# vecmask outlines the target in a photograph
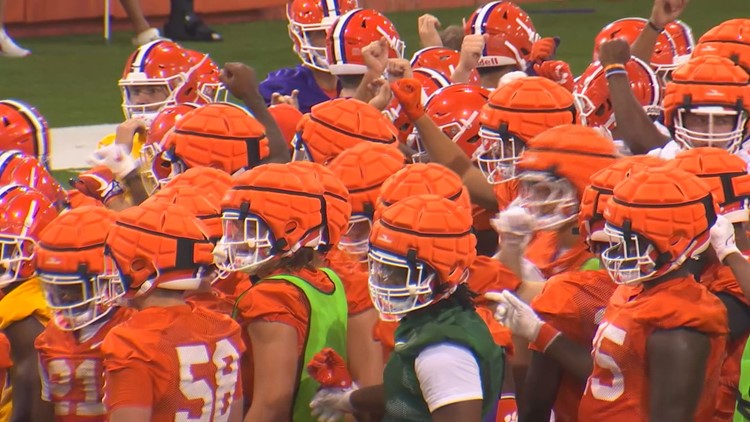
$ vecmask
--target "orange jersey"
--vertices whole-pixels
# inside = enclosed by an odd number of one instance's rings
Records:
[[[290,283],[280,280],[266,280],[254,285],[239,297],[237,304],[240,319],[245,324],[256,321],[275,322],[291,326],[297,333],[297,352],[301,360],[303,356],[309,325],[310,306],[304,292]],[[320,290],[328,293],[334,291],[335,286],[325,273],[319,270],[304,269],[292,274],[303,279]],[[252,349],[248,336],[247,351],[242,362],[242,375],[245,392],[246,403],[251,403],[254,382],[253,378],[254,364],[252,357]]]
[[[185,299],[187,302],[211,311],[226,315],[231,317],[232,315],[236,298],[226,294],[220,290],[212,287],[210,291],[193,293]]]
[[[705,380],[694,420],[699,422],[710,421],[714,411],[719,373],[723,357],[728,324],[726,310],[723,304],[703,286],[690,277],[669,280],[645,290],[640,286],[619,286],[613,293],[593,342],[593,368],[579,407],[579,420],[587,421],[631,422],[649,419],[649,389],[647,341],[654,331],[681,328],[690,328],[705,334],[710,340],[711,349],[706,364]]]
[[[7,381],[8,370],[13,364],[11,357],[10,350],[10,344],[8,338],[4,334],[0,332],[0,393],[1,393]]]
[[[99,327],[94,335],[80,343],[73,332],[61,330],[51,321],[34,342],[39,356],[43,400],[54,403],[56,422],[83,422],[106,421],[107,417],[104,405],[102,402],[104,394],[104,378],[103,357],[101,346],[106,334],[114,327],[129,319],[134,311],[125,307],[115,310],[111,318]]]
[[[513,291],[517,290],[521,284],[521,280],[511,271],[496,259],[484,256],[477,256],[475,260],[469,268],[469,276],[467,282],[469,289],[481,295],[487,292],[492,291],[501,291],[507,289]],[[477,304],[483,304],[487,301],[481,296],[477,298]]]
[[[239,358],[244,349],[240,336],[240,326],[229,317],[191,305],[179,305],[167,307],[148,307],[134,314],[129,320],[110,330],[102,345],[106,378],[104,401],[108,412],[124,407],[146,407],[152,409],[152,421],[197,420],[227,421],[232,401],[242,398],[242,387],[239,375]]]
[[[537,267],[544,277],[548,279],[555,275],[570,271],[579,271],[585,269],[581,267],[589,261],[596,258],[589,251],[583,240],[579,240],[574,246],[560,254],[557,253],[558,249],[557,242],[557,233],[552,231],[542,231],[534,234],[534,235],[526,250],[525,257]]]
[[[717,396],[717,407],[714,421],[718,422],[725,421],[731,421],[735,410],[736,396],[740,374],[740,363],[749,333],[745,332],[740,338],[727,342],[727,354],[722,365],[719,388]],[[700,283],[713,293],[724,293],[733,296],[746,306],[750,306],[750,303],[743,293],[731,269],[718,263],[713,263],[706,266],[700,275]]]
[[[493,185],[493,189],[498,203],[498,209],[502,210],[506,209],[509,205],[518,195],[519,188],[520,186],[519,179],[511,179],[513,180],[506,181]]]
[[[531,306],[540,317],[572,340],[585,347],[590,347],[600,321],[611,296],[617,287],[605,270],[595,271],[571,271],[554,276],[546,282],[541,293],[532,301]],[[584,390],[585,385],[574,377],[563,372],[559,385],[554,409],[556,421],[561,422],[577,421],[579,403]]]
[[[350,257],[348,254],[338,249],[332,249],[326,256],[326,265],[336,273],[340,278],[345,290],[349,315],[355,315],[373,308],[373,304],[369,294],[368,279],[368,268],[366,262],[359,262]]]

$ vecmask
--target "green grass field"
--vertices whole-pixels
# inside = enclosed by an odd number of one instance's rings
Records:
[[[47,118],[52,127],[118,122],[121,118],[120,93],[117,84],[125,60],[133,49],[128,32],[117,32],[108,46],[99,35],[19,39],[22,45],[33,50],[33,56],[20,60],[0,59],[0,98],[19,98],[36,106]],[[535,3],[523,6],[531,15],[538,31],[544,36],[559,36],[562,42],[557,56],[572,64],[574,72],[581,72],[590,61],[593,38],[602,26],[618,18],[632,16],[648,17],[652,0],[568,0]],[[242,61],[256,68],[259,78],[274,69],[295,64],[297,60],[290,48],[291,43],[286,34],[286,21],[269,21],[243,24],[216,25],[226,40],[221,43],[188,43],[187,46],[207,52],[220,64],[229,61]],[[709,28],[729,18],[747,15],[748,0],[692,0],[682,19],[693,27],[696,38]],[[416,27],[417,18],[421,11],[389,14],[406,43],[409,55],[419,48]],[[462,17],[470,16],[472,9],[447,9],[432,12],[445,24],[461,24]],[[590,9],[585,13],[568,13],[565,9]]]

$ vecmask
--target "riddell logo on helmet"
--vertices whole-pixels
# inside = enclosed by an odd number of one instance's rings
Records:
[[[378,240],[388,244],[392,244],[394,242],[385,234],[381,234],[378,238]]]
[[[63,263],[62,262],[59,258],[55,257],[50,257],[45,260],[45,265],[56,266],[60,265]]]
[[[721,92],[714,89],[710,89],[706,91],[706,96],[711,97],[724,97],[727,95],[723,92]]]

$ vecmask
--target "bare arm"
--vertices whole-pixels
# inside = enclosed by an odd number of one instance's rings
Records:
[[[469,401],[464,401],[451,404],[441,407],[432,412],[432,422],[451,422],[458,421],[465,422],[482,421],[482,400],[471,400]]]
[[[109,422],[151,422],[152,412],[151,408],[133,407],[122,407],[116,409],[109,414]]]
[[[666,422],[694,420],[696,408],[700,398],[705,377],[706,364],[710,351],[710,339],[702,333],[688,329],[676,329],[674,330],[662,330],[653,332],[647,342],[649,389],[650,420]]]
[[[354,381],[361,387],[383,384],[383,372],[384,366],[381,344],[373,340],[372,328],[379,318],[376,309],[369,309],[358,314],[349,316],[347,328],[347,345],[348,367]]]
[[[478,168],[474,166],[469,157],[449,138],[439,128],[426,114],[414,121],[415,126],[428,153],[431,161],[445,166],[461,177],[471,197],[472,202],[490,211],[498,211],[497,200],[492,186]]]
[[[42,421],[49,421],[54,419],[54,413],[52,404],[43,400],[41,396],[41,380],[39,372],[38,355],[34,345],[35,338],[44,330],[42,325],[33,315],[13,323],[5,329],[5,333],[11,345],[11,356],[14,363],[10,370],[10,381],[13,388],[11,422],[18,422],[35,420]]]
[[[362,388],[353,392],[350,397],[350,402],[352,406],[356,411],[364,413],[383,414],[385,407],[385,396],[384,385],[379,385]]]
[[[593,362],[590,348],[585,348],[569,339],[563,333],[554,339],[544,352],[545,355],[558,363],[561,368],[569,373],[584,384],[593,371]]]
[[[259,321],[250,323],[246,328],[251,340],[253,358],[255,363],[253,376],[254,384],[252,405],[245,417],[245,422],[270,422],[291,420],[291,414],[298,370],[299,357],[297,353],[297,334],[293,327],[280,323]]]
[[[550,415],[555,402],[562,372],[558,363],[546,356],[536,351],[532,351],[531,361],[528,369],[526,378],[523,398],[518,401],[519,413],[519,420],[526,422],[548,422],[550,419]]]
[[[616,130],[619,138],[623,140],[634,154],[644,154],[653,149],[662,147],[670,140],[659,131],[636,98],[631,89],[627,74],[619,72],[606,77],[608,84],[612,106],[617,124]],[[609,65],[620,64],[624,65],[630,58],[630,53],[628,45],[624,40],[616,39],[603,44],[600,51],[600,61],[605,67]]]

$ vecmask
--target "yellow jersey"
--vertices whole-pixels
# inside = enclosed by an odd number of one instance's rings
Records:
[[[139,159],[141,150],[143,145],[145,144],[146,138],[143,134],[137,133],[133,139],[131,152],[131,156],[135,159]],[[102,148],[113,144],[115,140],[116,135],[114,133],[105,136],[98,142],[97,146],[97,150]]]

